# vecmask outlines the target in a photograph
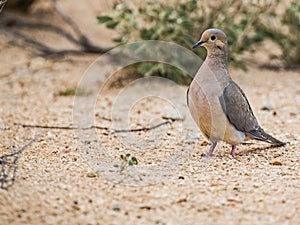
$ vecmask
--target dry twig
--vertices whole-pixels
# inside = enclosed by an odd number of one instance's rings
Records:
[[[56,55],[71,54],[94,53],[103,53],[107,52],[111,48],[105,48],[92,44],[88,37],[84,35],[76,23],[66,14],[64,12],[57,3],[56,0],[50,0],[55,11],[62,19],[72,30],[75,35],[74,35],[59,27],[52,24],[46,24],[38,22],[26,21],[24,18],[20,19],[3,14],[0,29],[0,30],[6,34],[17,39],[12,41],[13,44],[22,46],[27,45],[34,47],[45,55]],[[61,36],[76,45],[81,48],[79,50],[73,49],[68,49],[56,50],[48,46],[44,43],[33,38],[14,28],[22,27],[28,29],[37,29],[55,33]],[[1,5],[4,0],[0,0],[0,11],[3,6]],[[17,42],[21,42],[21,44]]]
[[[131,129],[127,129],[113,130],[112,133],[119,133],[130,132],[134,132],[147,131],[155,129],[159,127],[167,124],[171,124],[171,122],[169,119],[168,121],[162,122],[156,125],[148,127],[139,128]]]
[[[79,130],[98,129],[105,130],[109,131],[110,129],[107,127],[98,126],[94,125],[87,127],[82,128],[71,126],[54,126],[42,125],[24,124],[18,123],[14,123],[14,125],[19,126],[21,126],[25,128],[33,128],[52,129],[71,130]],[[164,125],[170,124],[174,121],[167,120],[169,121],[162,122],[153,126],[147,127],[138,128],[130,129],[114,129],[110,131],[111,134],[116,133],[136,132],[153,130],[154,129],[158,128]]]
[[[17,163],[20,156],[23,152],[23,151],[40,138],[41,134],[39,134],[35,136],[33,140],[32,140],[21,148],[21,149],[15,152],[10,154],[2,155],[0,158],[1,171],[0,172],[0,188],[5,189],[7,189],[14,184],[16,173],[17,167]]]
[[[0,14],[2,10],[5,5],[5,3],[8,1],[6,0],[0,0]]]

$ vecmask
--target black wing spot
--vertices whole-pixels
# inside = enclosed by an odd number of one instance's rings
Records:
[[[189,90],[190,88],[187,89],[186,97],[186,101],[188,106],[189,106],[189,96],[188,98]]]

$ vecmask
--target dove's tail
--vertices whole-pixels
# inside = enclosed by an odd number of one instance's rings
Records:
[[[286,143],[282,142],[268,134],[260,127],[258,129],[248,132],[248,135],[252,138],[256,139],[257,140],[264,141],[273,144],[277,146],[284,146],[285,144]]]

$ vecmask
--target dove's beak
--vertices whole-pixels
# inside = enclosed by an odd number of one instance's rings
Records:
[[[200,46],[205,43],[205,41],[201,41],[201,39],[199,42],[195,43],[192,47],[193,49],[199,46]]]

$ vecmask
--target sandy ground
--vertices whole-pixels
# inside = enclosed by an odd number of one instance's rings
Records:
[[[80,80],[86,76],[85,71],[98,56],[72,56],[49,59],[42,58],[32,54],[29,48],[13,47],[7,44],[5,36],[0,35],[1,52],[0,95],[1,155],[13,152],[19,149],[40,133],[40,138],[23,152],[19,160],[15,184],[7,190],[0,189],[0,224],[92,224],[285,224],[300,224],[300,151],[300,71],[275,71],[261,70],[254,67],[245,72],[231,68],[232,77],[244,90],[258,119],[267,132],[288,144],[284,147],[274,148],[268,144],[254,141],[238,146],[236,160],[229,157],[230,145],[219,144],[215,157],[209,158],[203,157],[208,147],[191,118],[185,104],[185,92],[187,88],[157,79],[140,79],[117,88],[111,87],[110,82],[103,83],[100,78],[84,90],[88,96],[58,96],[58,92],[67,88],[77,87]],[[149,131],[131,132],[111,132],[115,129],[131,129],[151,126],[167,121],[162,118],[166,113],[175,112],[184,115],[184,120],[170,123]],[[47,125],[52,126],[97,125],[103,129],[74,130],[30,128],[23,127],[17,124]],[[128,153],[137,158],[139,165],[129,166],[119,157]],[[271,105],[272,109],[268,111],[260,110],[264,105]],[[111,74],[113,82],[120,74]],[[109,43],[108,34],[103,43]],[[96,70],[100,77],[102,70]]]

